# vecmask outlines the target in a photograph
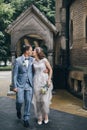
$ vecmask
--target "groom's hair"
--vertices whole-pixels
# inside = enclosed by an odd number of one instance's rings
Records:
[[[30,49],[31,47],[31,45],[23,45],[22,53],[23,52],[24,53]]]

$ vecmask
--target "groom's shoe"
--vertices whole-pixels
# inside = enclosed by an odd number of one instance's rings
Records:
[[[24,121],[24,127],[28,128],[29,127],[29,123],[26,119],[26,121]]]
[[[21,119],[21,111],[17,111],[17,115],[18,119]]]

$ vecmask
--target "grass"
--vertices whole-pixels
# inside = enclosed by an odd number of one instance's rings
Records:
[[[7,66],[0,66],[0,71],[10,71],[12,67],[11,65]]]

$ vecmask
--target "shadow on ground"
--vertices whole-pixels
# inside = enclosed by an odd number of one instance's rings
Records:
[[[59,111],[51,109],[49,117],[50,118],[50,122],[46,125],[44,124],[40,126],[37,125],[35,117],[33,110],[33,106],[32,105],[31,111],[31,115],[30,124],[32,128],[24,128],[23,126],[23,122],[22,120],[18,120],[16,116],[15,103],[15,99],[13,99],[6,97],[0,97],[0,130],[22,130],[26,129],[33,130],[87,130],[87,118],[79,116],[74,115]]]

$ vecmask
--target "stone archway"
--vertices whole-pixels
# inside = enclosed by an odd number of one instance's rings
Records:
[[[8,27],[6,31],[7,31],[7,33],[11,34],[11,50],[12,58],[12,62],[14,62],[15,55],[18,41],[25,36],[32,35],[38,36],[41,37],[45,44],[48,50],[48,59],[50,62],[52,66],[53,64],[53,48],[54,34],[58,33],[56,28],[42,13],[33,5],[30,7],[24,12],[10,25]]]
[[[25,36],[31,35],[38,36],[44,41],[44,45],[46,46],[48,51],[48,55],[47,55],[49,60],[52,66],[53,64],[53,33],[51,32],[46,32],[43,30],[44,31],[40,30],[39,31],[32,28],[32,32],[31,30],[21,31],[19,33],[19,31],[15,33],[14,32],[11,36],[12,41],[11,39],[11,48],[12,56],[14,57],[16,53],[17,44],[19,40]]]
[[[16,52],[16,57],[20,56],[22,53],[22,48],[24,44],[27,45],[31,45],[34,50],[35,47],[39,47],[38,46],[42,48],[47,58],[48,54],[48,47],[47,47],[45,42],[40,36],[36,35],[27,35],[23,37],[17,42],[16,47],[16,49],[15,54]]]
[[[20,53],[20,48],[19,46],[19,50],[17,50],[18,44],[20,47],[20,42],[19,44],[20,39],[25,37],[28,36],[33,36],[33,38],[35,38],[34,36],[37,36],[42,39],[43,42],[44,40],[44,44],[43,45],[47,48],[48,52],[47,57],[51,65],[53,66],[53,53],[54,41],[54,37],[57,33],[58,32],[56,28],[37,8],[33,5],[30,7],[24,12],[11,24],[10,24],[6,30],[6,32],[10,34],[11,36],[11,47],[12,63],[12,67],[13,65],[17,54],[19,57]]]

